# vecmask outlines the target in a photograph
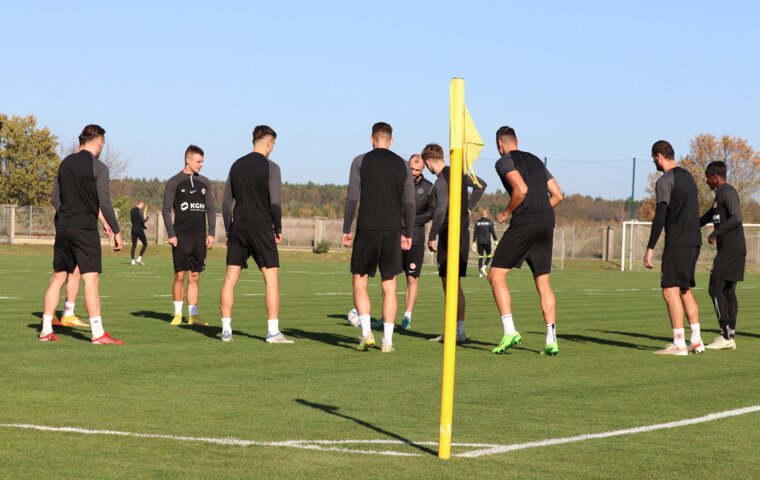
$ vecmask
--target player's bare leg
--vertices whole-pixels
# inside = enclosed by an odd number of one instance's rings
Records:
[[[99,272],[89,272],[82,274],[82,279],[84,283],[84,293],[85,307],[88,313],[92,335],[92,344],[121,344],[124,342],[112,338],[104,330],[101,318],[101,304],[99,292]]]
[[[405,329],[409,329],[411,324],[411,316],[417,299],[419,288],[419,278],[407,274],[406,279],[406,294],[405,311],[402,323],[402,327]]]
[[[198,314],[199,292],[199,286],[200,272],[194,272],[190,271],[187,276],[188,279],[187,288],[188,318],[188,324],[195,325],[205,326],[208,324],[201,321]]]
[[[266,339],[267,343],[294,343],[288,339],[280,332],[279,325],[279,310],[280,304],[279,281],[278,275],[279,269],[278,267],[261,268],[261,270],[265,285],[265,304],[268,316],[268,326]]]
[[[666,287],[662,289],[662,294],[667,307],[673,330],[673,343],[666,346],[664,349],[655,351],[656,354],[663,355],[687,355],[688,351],[686,345],[685,340],[683,320],[684,314],[684,301],[682,298],[682,292],[680,288],[676,286],[674,287]]]
[[[458,298],[457,303],[457,312],[456,339],[457,343],[462,343],[466,341],[465,329],[465,325],[464,321],[466,308],[466,300],[461,285],[461,281],[457,283],[457,294]],[[448,294],[447,289],[447,277],[440,277],[445,298]],[[429,340],[434,341],[443,342],[444,338],[444,334]]]
[[[383,299],[382,311],[384,324],[383,323],[384,333],[382,343],[382,352],[393,352],[392,340],[393,332],[395,325],[395,320],[398,306],[396,276],[388,278],[384,278],[381,283]]]
[[[182,324],[182,309],[184,301],[184,294],[185,296],[184,285],[186,274],[185,270],[174,273],[172,288],[172,294],[174,309],[174,314],[170,324],[174,326],[178,326]]]
[[[699,310],[697,302],[694,297],[691,289],[688,289],[679,291],[685,314],[690,326],[691,336],[690,340],[689,351],[696,353],[702,353],[705,348],[701,338],[701,329],[699,319]]]
[[[518,331],[516,330],[512,316],[512,311],[511,294],[506,279],[511,269],[492,267],[488,271],[488,280],[492,288],[492,293],[501,318],[504,333],[499,343],[491,352],[499,354],[503,353],[513,346],[521,343],[522,338]]]
[[[231,320],[234,301],[234,290],[240,276],[241,270],[241,266],[231,265],[227,265],[225,275],[220,293],[220,304],[222,327],[222,341],[228,342],[232,340]]]
[[[64,271],[62,272],[54,272],[51,276],[48,288],[46,291],[44,298],[43,317],[42,326],[39,338],[42,341],[57,341],[58,339],[53,333],[52,321],[60,298],[60,291],[67,279],[68,273]]]
[[[545,322],[547,332],[546,333],[545,347],[543,353],[549,355],[557,355],[559,352],[556,335],[556,298],[550,283],[550,273],[534,276],[536,288],[539,294],[541,307]]]
[[[358,349],[363,351],[375,345],[374,337],[371,332],[370,314],[371,310],[371,305],[368,293],[368,275],[353,274],[352,278],[353,288],[353,294],[354,304],[359,315],[359,319],[362,332],[362,337]]]

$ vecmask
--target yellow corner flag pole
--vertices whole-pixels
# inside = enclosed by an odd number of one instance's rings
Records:
[[[448,238],[445,307],[444,352],[441,409],[438,458],[449,459],[451,455],[452,424],[456,344],[456,332],[459,272],[459,247],[461,208],[462,162],[464,139],[465,107],[464,100],[464,80],[459,77],[451,80],[450,93],[450,156],[451,160],[449,181]]]

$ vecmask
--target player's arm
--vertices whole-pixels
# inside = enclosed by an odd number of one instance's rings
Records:
[[[98,218],[103,226],[103,230],[105,235],[109,237],[113,235],[113,232],[110,226],[107,222],[104,217],[101,209],[99,207],[98,214]]]
[[[356,210],[359,202],[361,190],[361,181],[360,170],[364,155],[360,155],[354,159],[350,168],[349,181],[344,213],[342,244],[347,247],[351,246],[352,239],[351,232],[351,228]]]
[[[402,192],[402,205],[404,205],[404,220],[402,230],[402,236],[411,239],[413,229],[415,224],[416,206],[416,196],[413,178],[412,179],[411,170],[407,167],[403,191]],[[411,244],[411,240],[407,243]]]
[[[110,181],[108,167],[99,160],[95,159],[93,163],[93,172],[95,176],[99,207],[104,217],[114,234],[120,234],[120,229],[113,206],[110,199],[109,188]]]
[[[712,221],[712,208],[709,208],[700,218],[700,227],[703,227]]]
[[[212,247],[215,241],[215,235],[216,219],[215,206],[211,183],[208,179],[204,177],[203,180],[206,184],[205,204],[207,224],[207,236],[206,245],[208,248]]]
[[[716,238],[732,231],[742,225],[743,219],[741,214],[739,201],[737,192],[734,190],[727,190],[721,193],[722,201],[725,206],[728,218],[724,221],[721,221],[719,226],[714,230],[710,236],[714,236]]]
[[[225,182],[225,187],[223,196],[222,213],[223,221],[225,229],[226,235],[228,238],[229,235],[232,219],[233,197],[231,187],[230,175]]]
[[[176,236],[171,215],[171,214],[176,196],[176,192],[178,184],[175,176],[168,181],[166,185],[163,199],[162,212],[162,216],[167,235],[167,242],[173,246],[176,246]]]
[[[270,160],[269,163],[269,191],[270,209],[272,220],[273,228],[276,240],[278,244],[280,242],[282,231],[281,189],[282,185],[280,167],[275,163]]]
[[[551,178],[547,183],[547,187],[550,197],[549,196],[550,205],[554,208],[564,200],[564,196],[558,184],[554,178]]]
[[[519,172],[515,169],[506,173],[506,179],[512,190],[510,197],[510,200],[505,210],[497,215],[497,218],[501,224],[523,203],[527,195],[528,189],[527,185]]]
[[[465,175],[465,180],[468,187],[472,189],[468,199],[468,211],[472,212],[479,201],[485,192],[487,184],[484,180],[476,176],[474,180],[470,175]]]
[[[53,191],[51,201],[57,215],[61,205],[60,192],[60,188],[58,182],[58,174],[56,176],[53,187]]]
[[[434,191],[436,208],[434,214],[428,241],[428,248],[432,251],[437,251],[437,240],[438,234],[445,220],[448,208],[448,188],[446,182],[439,177],[434,184]]]

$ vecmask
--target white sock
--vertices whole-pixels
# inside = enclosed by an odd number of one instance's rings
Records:
[[[181,315],[182,311],[183,303],[185,302],[181,301],[174,301],[173,300],[175,316],[176,315],[178,314]]]
[[[139,262],[143,259],[142,258],[141,256],[138,256],[136,260]]]
[[[465,324],[464,325],[464,320],[457,320],[457,336],[464,336],[465,334],[464,328]]]
[[[197,316],[198,314],[198,305],[188,305],[188,314],[191,316]]]
[[[271,335],[275,335],[279,333],[279,320],[277,319],[269,319],[268,322],[268,333]]]
[[[504,331],[504,335],[508,335],[512,334],[516,332],[512,316],[512,314],[501,315]]]
[[[65,302],[64,305],[63,317],[72,316],[74,315],[75,302]]]
[[[412,314],[412,312],[411,311],[407,311],[404,313],[404,317],[409,318],[407,319],[411,320]]]
[[[53,330],[52,325],[53,315],[43,315],[42,329],[40,335],[40,336],[44,336],[49,334],[54,331]]]
[[[556,325],[554,324],[547,324],[546,327],[547,331],[546,336],[546,344],[549,345],[549,344],[556,343]]]
[[[93,339],[99,338],[105,334],[100,315],[96,317],[89,317]]]
[[[362,336],[366,336],[370,334],[371,332],[371,318],[369,314],[364,314],[366,315],[361,315],[359,316],[361,328],[362,330]]]
[[[701,342],[700,324],[699,323],[690,324],[691,337],[690,341],[693,345],[694,344]]]
[[[231,325],[231,318],[221,318],[222,325],[224,333],[225,332],[232,332]]]
[[[685,347],[685,341],[684,328],[677,328],[673,330],[674,342],[673,342],[675,346],[681,347]]]
[[[385,344],[390,345],[392,345],[392,340],[395,323],[390,322],[386,322],[383,324],[384,330],[384,337]]]

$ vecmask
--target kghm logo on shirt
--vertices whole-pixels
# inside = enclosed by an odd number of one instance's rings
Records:
[[[179,205],[182,212],[186,211],[189,209],[192,211],[205,211],[205,203],[199,202],[183,202]]]

